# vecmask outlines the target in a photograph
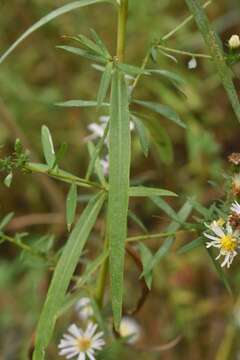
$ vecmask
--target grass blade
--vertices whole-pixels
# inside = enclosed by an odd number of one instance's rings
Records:
[[[97,103],[96,101],[80,100],[67,100],[69,101],[55,103],[56,106],[65,107],[97,107]],[[101,105],[108,106],[110,105],[106,103],[104,103]]]
[[[123,291],[124,258],[125,248],[125,240],[127,236],[128,197],[130,165],[130,134],[128,96],[127,86],[123,75],[119,70],[115,70],[112,81],[110,119],[110,133],[109,156],[110,171],[109,172],[109,193],[108,216],[108,231],[110,243],[110,266],[111,282],[112,304],[115,329],[119,328],[122,313]]]
[[[240,104],[239,100],[232,78],[232,73],[226,62],[223,51],[222,44],[216,32],[212,29],[208,19],[199,0],[185,0],[190,10],[194,17],[199,30],[201,33],[207,46],[215,66],[221,79],[221,81],[226,91],[235,113],[240,122]]]
[[[97,218],[103,204],[105,197],[104,193],[99,193],[93,198],[92,198],[79,219],[75,227],[71,233],[56,267],[42,312],[39,321],[37,329],[36,338],[35,349],[33,357],[34,360],[43,360],[45,357],[45,350],[49,342],[53,332],[58,312],[59,312],[64,300],[66,292],[84,246]]]
[[[75,1],[61,7],[51,12],[42,18],[25,31],[1,56],[0,59],[0,64],[7,58],[18,45],[30,35],[37,30],[52,20],[66,13],[81,7],[89,5],[106,1],[107,0],[78,0],[80,1]]]

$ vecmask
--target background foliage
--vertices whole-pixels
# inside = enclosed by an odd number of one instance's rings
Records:
[[[37,32],[28,39],[0,67],[0,143],[5,145],[1,150],[1,158],[11,152],[15,138],[22,132],[28,148],[39,158],[43,158],[40,137],[41,127],[44,123],[51,129],[56,147],[64,141],[68,143],[68,151],[62,162],[64,168],[82,177],[85,173],[88,161],[87,148],[83,140],[88,134],[87,125],[97,119],[95,109],[66,109],[55,107],[53,103],[75,98],[89,99],[96,98],[99,75],[85,60],[60,51],[55,45],[65,45],[64,35],[89,34],[89,26],[93,27],[104,39],[113,54],[115,50],[115,20],[109,6],[102,5],[79,10],[60,17]],[[184,97],[162,78],[158,80],[144,78],[137,96],[148,100],[163,102],[173,107],[188,125],[187,131],[173,125],[160,117],[161,123],[167,130],[172,140],[174,156],[167,164],[161,161],[157,149],[152,147],[147,160],[142,154],[137,140],[133,140],[132,170],[135,183],[142,182],[166,188],[183,195],[168,201],[177,210],[188,196],[194,196],[206,205],[219,196],[210,180],[222,184],[222,172],[226,167],[226,157],[233,151],[239,151],[239,126],[217,75],[209,61],[199,60],[197,70],[189,70],[187,66],[190,57],[178,57],[178,64],[162,56],[158,59],[159,67],[177,72],[185,78]],[[216,275],[204,249],[198,249],[186,255],[176,255],[177,248],[189,239],[183,234],[178,236],[171,253],[156,267],[152,293],[138,316],[145,333],[141,344],[148,347],[162,345],[181,334],[182,339],[177,346],[158,354],[141,354],[142,359],[185,359],[216,358],[221,359],[236,358],[239,350],[237,344],[239,308],[234,309],[235,324],[233,320],[233,301]],[[26,354],[34,334],[34,329],[49,280],[41,264],[13,247],[3,243],[1,247],[0,268],[0,352],[3,359],[26,359]],[[41,177],[20,174],[15,176],[13,185],[9,190],[0,182],[1,202],[0,211],[1,219],[7,212],[15,211],[15,219],[9,226],[9,233],[31,231],[29,242],[34,243],[35,237],[47,232],[56,234],[56,247],[64,243],[67,235],[63,215],[68,188],[62,184],[50,183],[44,185]],[[139,66],[148,46],[153,38],[158,38],[172,29],[188,14],[188,8],[180,1],[134,0],[130,2],[130,12],[128,30],[127,61]],[[48,0],[21,0],[13,3],[2,1],[0,18],[1,50],[5,49],[29,26],[52,9],[52,2]],[[240,4],[237,0],[220,0],[208,8],[208,15],[225,44],[231,33],[239,33]],[[166,215],[148,200],[136,199],[131,206],[151,231],[160,231],[167,222]],[[169,41],[169,46],[196,52],[205,52],[201,37],[192,21]],[[134,286],[139,273],[129,257],[126,263],[128,278],[125,300],[128,307],[133,306],[140,290]],[[229,270],[229,277],[236,295],[239,291],[238,263]],[[90,258],[100,248],[93,233],[88,252]],[[59,335],[74,314],[70,311],[58,324]],[[57,359],[56,345],[52,342],[48,359]],[[133,236],[140,231],[133,222],[129,222],[129,234]],[[152,240],[148,242],[153,250],[158,249],[160,240]],[[80,213],[85,197],[80,195],[78,209]],[[102,225],[99,220],[96,227],[96,234],[101,231]],[[65,1],[57,1],[53,7],[63,5]],[[239,75],[239,66],[235,64],[234,71]],[[239,90],[239,81],[236,75],[235,82]],[[126,357],[132,355],[130,349]]]

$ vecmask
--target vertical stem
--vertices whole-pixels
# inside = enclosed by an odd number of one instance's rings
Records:
[[[120,0],[120,3],[118,13],[118,26],[117,45],[117,54],[116,54],[119,61],[119,62],[123,62],[124,60],[125,53],[126,37],[126,26],[128,14],[128,0]]]

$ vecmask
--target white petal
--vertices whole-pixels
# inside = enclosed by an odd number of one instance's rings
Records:
[[[76,337],[77,338],[81,336],[82,334],[81,328],[80,330],[76,325],[77,324],[72,324],[68,329],[69,333],[70,333]]]
[[[96,360],[95,356],[89,351],[87,352],[87,356],[88,356],[90,360]]]
[[[79,355],[77,360],[85,360],[86,358],[86,357],[85,353],[81,352]]]

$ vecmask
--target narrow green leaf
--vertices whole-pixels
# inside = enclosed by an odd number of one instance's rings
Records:
[[[137,186],[135,187],[130,187],[129,190],[129,196],[136,197],[144,197],[161,196],[179,196],[176,194],[168,190],[156,188],[152,188],[143,186]]]
[[[128,196],[130,165],[130,135],[128,91],[124,76],[119,70],[115,70],[112,81],[110,119],[110,132],[109,155],[109,192],[108,215],[108,232],[110,243],[110,276],[111,284],[112,304],[115,328],[118,329],[120,324],[122,311],[123,293],[124,256],[125,254],[125,242],[127,235]]]
[[[105,177],[104,175],[102,166],[101,166],[99,158],[97,153],[97,155],[94,162],[94,167],[96,174],[97,175],[100,182],[103,186],[107,186],[107,181],[106,183]],[[91,162],[94,157],[96,153],[96,148],[92,142],[90,140],[88,143],[88,148],[91,159]]]
[[[165,105],[160,104],[148,101],[136,100],[134,100],[134,103],[138,104],[145,107],[146,108],[150,109],[150,110],[163,116],[172,121],[178,125],[184,128],[186,128],[186,124],[183,122],[182,121],[179,116],[174,110],[169,107]]]
[[[96,43],[102,51],[106,58],[111,57],[111,56],[107,48],[104,43],[100,37],[94,29],[90,29],[90,30],[92,34],[92,36]]]
[[[44,155],[46,162],[50,168],[52,168],[55,162],[56,158],[55,156],[55,152],[52,139],[51,134],[48,128],[44,125],[42,127],[41,134],[41,138]]]
[[[157,206],[161,209],[173,220],[177,222],[180,222],[180,219],[178,217],[176,213],[169,204],[162,199],[163,198],[157,197],[151,197],[151,199],[154,203]]]
[[[143,153],[145,156],[146,157],[148,156],[149,148],[149,132],[147,128],[146,128],[141,120],[135,116],[132,115],[132,119],[134,122],[139,138],[139,140]]]
[[[180,84],[185,84],[186,82],[181,76],[171,71],[170,71],[163,69],[147,69],[147,70],[149,73],[159,75],[164,77],[172,81],[176,82]]]
[[[14,215],[14,213],[12,212],[8,214],[1,220],[0,225],[0,231],[1,231],[9,224],[12,219]]]
[[[96,54],[89,51],[78,48],[71,46],[56,46],[56,48],[61,49],[79,56],[81,56],[85,58],[90,60],[95,61],[102,63],[106,63],[107,61],[105,57],[103,57],[96,55]]]
[[[201,237],[197,237],[199,238],[195,239],[192,241],[186,244],[179,249],[178,249],[177,253],[181,255],[182,254],[184,254],[202,245],[203,245],[204,241],[203,243],[203,238]]]
[[[104,134],[103,135],[98,142],[92,153],[91,152],[91,148],[89,148],[90,152],[90,157],[91,157],[87,170],[85,179],[88,180],[90,177],[94,169],[95,169],[100,180],[102,184],[106,184],[104,176],[100,175],[100,171],[99,173],[97,168],[96,170],[96,162],[103,147],[105,141],[107,137],[109,130],[109,120],[104,130]],[[102,171],[100,169],[101,173],[102,175]]]
[[[164,164],[169,165],[173,162],[174,155],[173,154],[173,149],[171,140],[169,136],[165,130],[161,125],[157,119],[148,117],[148,118],[143,117],[142,119],[146,128],[148,129],[152,139],[158,151],[160,159],[161,159]]]
[[[150,75],[150,73],[146,70],[139,67],[127,64],[118,64],[118,68],[123,71],[123,72],[132,76],[136,76],[141,74],[142,75]]]
[[[82,295],[83,290],[82,289],[83,285],[84,285],[90,281],[93,275],[107,258],[109,255],[109,249],[105,249],[97,258],[87,264],[85,271],[79,279],[75,286],[76,290],[73,294],[66,294],[64,302],[59,311],[57,317],[61,316],[63,314],[69,309],[75,305],[77,301]]]
[[[105,70],[102,75],[98,93],[97,102],[97,106],[98,108],[101,107],[106,96],[111,80],[113,65],[112,61],[111,63],[110,61],[106,66]]]
[[[79,42],[86,48],[92,52],[97,54],[101,56],[103,56],[104,55],[101,48],[94,42],[90,39],[83,35],[78,35],[71,38]]]
[[[3,53],[0,58],[0,64],[6,59],[19,44],[31,34],[52,20],[66,13],[76,9],[82,7],[96,3],[104,2],[104,0],[80,0],[78,1],[74,1],[55,10],[51,12],[42,18],[25,31],[8,49],[8,50]]]
[[[145,268],[141,275],[142,276],[147,277],[145,276],[149,276],[149,272],[150,274],[154,268],[160,261],[165,255],[167,255],[174,241],[175,240],[171,237],[166,239],[163,244],[159,249],[153,256],[151,262],[148,263]]]
[[[69,101],[55,103],[56,106],[67,107],[97,107],[97,103],[96,101],[78,100],[67,100]],[[102,106],[109,106],[109,104],[107,103],[102,103]]]
[[[153,259],[153,256],[151,252],[148,248],[147,246],[142,243],[140,243],[139,246],[141,258],[142,263],[143,267],[143,272],[145,273],[144,278],[146,283],[149,290],[151,290],[152,282],[152,272],[147,271]],[[145,272],[146,270],[146,274]]]
[[[67,196],[66,203],[66,208],[67,226],[69,232],[71,229],[72,224],[74,220],[77,206],[77,187],[75,183],[73,183],[70,188]]]
[[[129,218],[136,224],[146,233],[148,233],[148,230],[147,229],[139,217],[134,213],[130,210],[129,209],[128,214]]]
[[[201,33],[206,44],[215,66],[221,79],[221,81],[226,91],[235,113],[240,122],[240,104],[238,96],[232,78],[232,73],[226,62],[221,41],[215,31],[211,27],[210,23],[207,17],[200,1],[198,0],[185,0],[190,10],[193,15],[198,28]]]
[[[151,273],[156,265],[160,262],[165,255],[169,252],[174,240],[174,237],[170,237],[165,240],[163,244],[159,249],[153,256],[152,260],[144,270],[144,272],[140,275],[143,276],[148,276],[148,273]],[[185,222],[190,214],[192,210],[192,205],[191,205],[188,200],[182,207],[177,214],[177,216],[180,220],[180,223],[175,221],[172,221],[169,225],[166,230],[168,232],[173,232],[178,230],[181,226],[181,224]]]
[[[34,354],[33,356],[33,360],[43,360],[45,357],[45,350],[51,338],[54,328],[58,312],[63,304],[64,298],[73,274],[89,235],[94,225],[98,215],[102,207],[105,197],[104,193],[99,193],[93,199],[92,198],[80,217],[76,225],[71,233],[56,267],[54,273],[43,308],[37,328]]]

